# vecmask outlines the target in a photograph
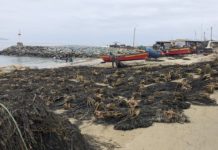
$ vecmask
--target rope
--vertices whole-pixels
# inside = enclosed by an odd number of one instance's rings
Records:
[[[4,109],[5,109],[5,110],[9,115],[15,125],[21,139],[23,143],[25,150],[28,150],[27,146],[25,142],[21,132],[16,121],[13,116],[7,108],[6,106],[1,103],[0,102],[0,106]]]

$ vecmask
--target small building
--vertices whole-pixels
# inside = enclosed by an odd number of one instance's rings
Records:
[[[174,44],[172,45],[179,48],[184,47],[192,47],[196,46],[197,47],[201,46],[201,48],[204,44],[204,41],[191,40],[185,39],[178,39],[171,42]]]
[[[115,44],[109,45],[110,48],[114,48],[127,49],[135,49],[133,47],[128,45],[122,44],[118,44],[118,42],[113,43]]]
[[[157,50],[162,49],[160,50],[169,49],[172,47],[172,42],[170,41],[157,41],[153,46],[153,48]]]
[[[176,39],[178,40],[162,41],[157,41],[155,45],[153,46],[155,50],[156,49],[164,49],[179,48],[189,47],[190,48],[196,47],[198,49],[204,49],[206,46],[207,45],[205,41],[190,40],[186,39]]]

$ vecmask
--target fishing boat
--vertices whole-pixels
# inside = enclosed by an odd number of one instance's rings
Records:
[[[165,55],[171,56],[174,55],[180,55],[191,54],[192,52],[193,51],[189,48],[180,48],[178,49],[173,49],[167,50],[164,52],[162,53]]]
[[[115,59],[119,61],[125,61],[140,60],[144,60],[148,58],[148,53],[139,53],[137,54],[133,54],[123,55],[115,56]],[[110,55],[106,55],[101,57],[102,58],[104,62],[112,62],[112,56]]]

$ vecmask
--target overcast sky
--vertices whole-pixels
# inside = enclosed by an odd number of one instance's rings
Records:
[[[197,38],[201,40],[204,30],[209,39],[210,31],[210,26],[214,26],[214,37],[218,39],[218,1],[216,0],[0,0],[0,38],[6,38],[15,43],[17,39],[17,34],[20,28],[22,35],[22,42],[27,43],[79,44],[88,45],[106,45],[116,41],[123,43],[130,44],[132,43],[133,28],[136,27],[136,45],[150,45],[159,40],[168,40],[180,38],[184,38],[195,39],[195,31],[197,34]]]

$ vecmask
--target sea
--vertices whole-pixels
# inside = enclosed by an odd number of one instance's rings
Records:
[[[83,58],[77,58],[73,59],[73,62],[67,62],[63,60],[57,60],[50,58],[31,57],[24,57],[10,56],[6,56],[0,55],[0,67],[5,67],[13,65],[20,65],[31,68],[40,68],[38,69],[45,68],[55,68],[67,66],[72,64],[75,63],[79,62],[84,61]],[[12,45],[16,45],[9,42],[5,41],[0,41],[0,51]]]

